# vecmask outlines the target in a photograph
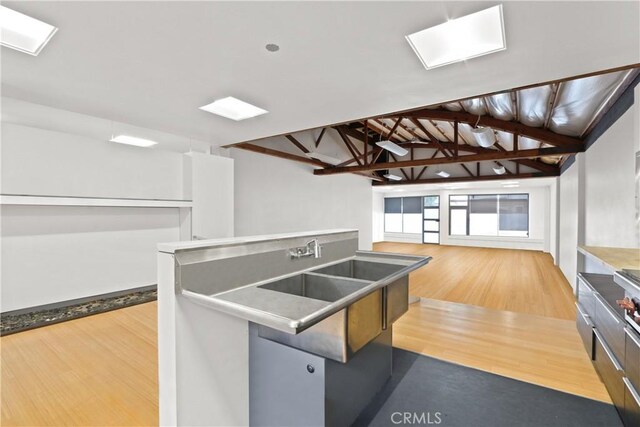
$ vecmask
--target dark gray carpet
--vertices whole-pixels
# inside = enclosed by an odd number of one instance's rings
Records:
[[[374,399],[361,414],[353,425],[358,426],[433,425],[471,427],[559,426],[564,427],[574,426],[578,427],[597,426],[616,427],[622,424],[615,408],[611,405],[496,375],[393,348],[394,365],[392,377]]]

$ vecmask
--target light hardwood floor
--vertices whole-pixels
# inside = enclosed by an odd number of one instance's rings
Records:
[[[571,292],[560,287],[558,272],[544,254],[520,251],[494,251],[484,249],[392,244],[376,244],[377,250],[434,255],[434,261],[410,278],[411,293],[431,298],[412,305],[394,327],[394,346],[502,375],[595,399],[610,401],[583,349],[572,319],[573,306]],[[157,304],[153,302],[20,333],[0,338],[2,395],[0,425],[158,425],[158,412],[156,314]],[[571,307],[548,299],[563,298]],[[472,265],[480,262],[486,269]]]
[[[554,264],[550,255],[542,252],[532,251],[415,244],[382,242],[374,245],[375,251],[394,252],[433,256],[433,261],[410,275],[410,293],[416,296],[480,306],[493,309],[540,315],[570,320],[575,320],[575,308],[572,290],[561,272]]]

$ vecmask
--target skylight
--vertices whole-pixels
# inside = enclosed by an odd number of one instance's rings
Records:
[[[268,113],[268,111],[230,96],[215,101],[205,106],[199,107],[202,110],[227,118],[237,121],[248,119]]]
[[[506,49],[506,43],[503,18],[502,5],[498,5],[469,15],[450,20],[446,22],[406,36],[407,40],[426,68],[430,69],[481,56]]]
[[[0,6],[0,44],[15,50],[35,56],[37,56],[43,48],[56,32],[57,28],[51,25],[3,6]]]

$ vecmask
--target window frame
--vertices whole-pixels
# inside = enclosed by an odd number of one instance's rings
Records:
[[[449,237],[494,237],[507,239],[530,238],[530,193],[488,193],[486,194],[449,194],[448,225]],[[514,196],[512,195],[526,196],[527,206],[527,223],[526,236],[502,236],[499,234],[500,228],[500,200],[501,196]],[[470,234],[470,196],[496,196],[497,202],[496,209],[497,207],[498,230],[497,228],[498,234],[494,235],[488,235]],[[452,225],[451,216],[452,210],[466,210],[466,235],[459,234],[451,235],[451,229]],[[451,201],[451,197],[459,197],[463,196],[467,198],[467,204],[464,206],[452,206]]]

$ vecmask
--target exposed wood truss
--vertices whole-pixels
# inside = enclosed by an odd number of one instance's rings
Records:
[[[585,142],[604,114],[639,81],[640,63],[625,67],[457,100],[431,106],[343,123],[324,126],[308,137],[298,133],[282,135],[292,144],[282,146],[284,150],[264,147],[253,142],[241,143],[235,147],[313,165],[315,175],[328,175],[350,173],[366,176],[374,181],[374,185],[399,185],[411,183],[429,183],[512,179],[557,176],[561,173],[561,166],[566,159],[586,149]],[[402,156],[378,146],[379,141],[390,141],[407,150],[407,154]],[[322,141],[320,150],[329,153],[339,153],[337,160],[314,153]],[[389,174],[403,176],[401,181],[390,180],[383,177]],[[486,143],[478,135],[491,138],[492,132],[496,140]],[[450,177],[444,178],[437,175],[439,171],[448,171]],[[600,84],[600,92],[593,91],[594,84]],[[505,168],[501,176],[498,168]]]

